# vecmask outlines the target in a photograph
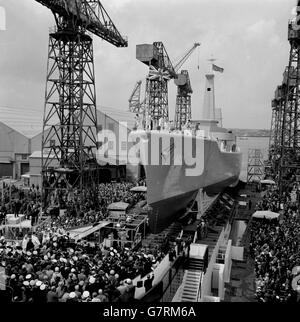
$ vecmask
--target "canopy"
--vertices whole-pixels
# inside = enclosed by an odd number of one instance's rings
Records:
[[[279,213],[275,213],[270,211],[256,211],[252,216],[253,218],[264,219],[264,218],[267,219],[277,219],[280,215]]]
[[[134,187],[129,190],[132,192],[147,192],[147,187],[145,186],[136,186],[138,187]]]
[[[276,184],[275,181],[268,179],[264,179],[266,180],[261,180],[260,183],[263,184],[275,185]]]
[[[123,210],[125,211],[129,206],[129,204],[127,203],[121,202],[118,202],[110,204],[107,208],[109,210]]]

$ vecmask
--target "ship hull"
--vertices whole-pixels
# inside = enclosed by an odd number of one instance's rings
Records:
[[[193,192],[188,192],[182,195],[179,195],[150,204],[152,209],[149,215],[149,226],[152,233],[158,233],[168,226],[181,215],[186,206],[193,200],[196,198],[198,191],[191,191]]]
[[[216,140],[193,137],[193,138],[201,151],[198,153],[192,152],[189,157],[184,156],[182,159],[187,161],[180,165],[171,164],[176,156],[176,148],[173,147],[173,155],[166,158],[166,153],[171,149],[164,149],[161,143],[159,146],[159,153],[160,157],[159,164],[151,164],[148,159],[144,157],[142,162],[145,168],[147,187],[147,201],[153,210],[149,217],[150,230],[154,233],[158,233],[179,216],[186,208],[190,201],[194,199],[201,188],[210,195],[219,193],[229,186],[233,186],[238,183],[241,166],[242,156],[240,152],[222,152]],[[188,173],[187,170],[191,170],[191,160],[192,156],[197,157],[197,165],[198,171]],[[149,133],[148,138],[142,146],[142,153],[148,150],[148,155],[152,153],[149,144]],[[173,134],[151,133],[152,140],[154,135],[159,135],[162,140],[172,137]],[[163,164],[166,159],[168,160],[168,164]],[[182,153],[183,155],[185,150],[183,147]]]

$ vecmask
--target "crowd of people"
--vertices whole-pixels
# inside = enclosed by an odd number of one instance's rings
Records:
[[[19,188],[12,184],[11,187],[6,187],[1,192],[0,215],[0,224],[5,223],[5,219],[7,214],[14,214],[15,217],[18,217],[21,213],[25,215],[26,219],[31,219],[33,224],[35,224],[39,215],[41,206],[41,192],[39,186],[32,185],[31,187],[25,190],[23,188]]]
[[[84,241],[74,243],[70,242],[69,236],[63,229],[55,227],[51,222],[48,230],[38,231],[33,235],[29,236],[25,243],[13,245],[8,244],[2,236],[0,243],[0,256],[1,266],[5,268],[7,279],[6,285],[12,296],[14,302],[70,302],[75,301],[90,302],[127,302],[134,299],[135,287],[131,281],[139,275],[144,276],[153,271],[165,254],[158,250],[155,254],[149,252],[145,249],[135,251],[125,248],[103,247],[99,245],[92,245]]]
[[[279,219],[270,220],[266,219],[256,221],[252,219],[251,227],[250,254],[255,258],[256,290],[256,295],[259,302],[295,302],[299,301],[299,293],[292,287],[292,282],[295,277],[295,268],[300,265],[300,246],[299,242],[300,230],[300,219],[299,210],[295,202],[291,202],[290,194],[287,194],[284,202],[279,200],[279,192],[274,188],[272,191],[268,191],[263,198],[257,205],[256,210],[269,210],[281,213]]]
[[[137,194],[130,191],[135,184],[124,182],[99,184],[99,208],[95,209],[88,197],[84,201],[76,197],[72,199],[64,198],[66,207],[64,213],[50,211],[51,219],[35,227],[34,231],[24,238],[22,242],[13,242],[6,240],[3,235],[0,240],[0,266],[5,269],[6,278],[6,287],[9,291],[14,302],[105,302],[128,302],[134,298],[135,287],[131,281],[138,276],[143,277],[150,274],[164,257],[165,253],[159,248],[143,248],[139,250],[133,250],[116,246],[108,248],[104,246],[81,241],[75,242],[70,239],[69,229],[93,223],[106,218],[108,214],[107,208],[109,204],[121,201],[125,202],[132,206],[145,197],[143,194]],[[14,213],[16,217],[23,212],[29,217],[35,212],[40,212],[41,200],[37,187],[33,188],[24,196],[21,189],[13,188],[10,201],[5,197],[0,209],[3,219],[7,213]],[[145,185],[145,181],[140,181],[135,185]],[[15,203],[19,205],[15,209]]]

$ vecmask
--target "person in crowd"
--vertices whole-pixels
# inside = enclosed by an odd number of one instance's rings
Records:
[[[148,278],[144,281],[145,292],[147,292],[152,288],[152,284],[154,279],[154,277],[153,273],[151,277],[150,274],[146,277]]]

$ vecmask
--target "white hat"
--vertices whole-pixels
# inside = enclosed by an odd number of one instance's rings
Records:
[[[46,285],[44,284],[43,283],[40,287],[40,290],[45,290],[46,289]]]
[[[72,268],[71,271],[72,273],[76,272],[75,268]]]
[[[69,297],[73,299],[74,298],[76,297],[76,293],[74,292],[70,292]]]
[[[36,286],[40,287],[42,284],[42,282],[38,280],[36,283]]]
[[[37,255],[38,253],[35,249],[33,252],[34,255]]]
[[[98,298],[97,297],[93,298],[91,302],[100,302],[102,301]]]
[[[16,277],[15,273],[14,275],[13,273],[10,278],[13,279],[17,278]]]
[[[125,280],[126,285],[127,284],[131,284],[132,282],[132,280],[128,278],[128,279]]]
[[[35,284],[35,280],[31,280],[30,283],[31,286],[34,286]]]
[[[82,298],[85,299],[89,297],[90,295],[89,291],[84,291],[82,295]]]
[[[29,256],[31,256],[31,252],[29,251],[28,250],[26,254]]]
[[[110,252],[110,255],[113,256],[114,256],[114,252]]]
[[[24,281],[23,284],[25,286],[29,286],[29,282],[28,281]]]
[[[94,284],[96,280],[92,275],[89,280],[89,283]]]
[[[48,260],[48,256],[46,255],[44,255],[44,260]]]
[[[55,267],[55,272],[59,272],[59,267]]]
[[[26,279],[30,279],[32,276],[33,275],[30,274],[26,275]]]

